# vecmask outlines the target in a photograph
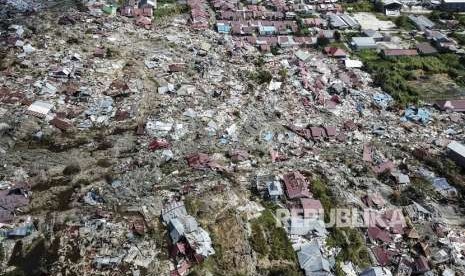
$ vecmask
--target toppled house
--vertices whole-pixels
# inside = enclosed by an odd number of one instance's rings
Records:
[[[35,101],[29,106],[26,112],[31,115],[41,118],[45,118],[50,113],[53,108],[53,105],[47,102],[41,101]]]
[[[364,204],[368,207],[372,208],[373,207],[381,208],[384,207],[385,203],[384,197],[379,193],[375,192],[373,193],[368,193],[364,196],[361,199]]]
[[[456,162],[459,165],[463,167],[465,167],[465,146],[462,144],[456,141],[452,141],[452,142],[448,144],[447,149],[447,153],[449,157],[450,158]]]
[[[414,201],[409,205],[404,207],[404,210],[407,216],[414,222],[429,221],[432,217],[432,213],[416,202]]]
[[[368,162],[372,162],[373,160],[373,148],[371,144],[364,144],[363,147],[363,158],[362,156],[363,161]]]
[[[384,268],[380,267],[371,267],[364,270],[360,273],[360,276],[391,276],[392,274]]]
[[[347,69],[356,68],[362,68],[363,66],[363,62],[359,60],[350,59],[346,58],[344,61],[344,64]]]
[[[333,126],[315,127],[308,127],[304,128],[290,125],[291,126],[286,126],[288,129],[294,132],[298,135],[308,140],[319,141],[324,140],[322,139],[327,139],[331,140],[337,136],[337,128]],[[335,103],[334,101],[330,100],[326,102],[331,102]],[[322,103],[326,104],[325,102]]]
[[[379,265],[384,267],[393,263],[393,257],[394,257],[396,253],[394,251],[387,249],[383,246],[377,246],[373,248],[372,249],[373,255],[374,255]]]
[[[121,16],[134,17],[142,16],[147,17],[153,17],[153,9],[156,8],[157,1],[146,0],[142,0],[138,1],[134,0],[127,0],[122,6],[120,10],[121,10]]]
[[[191,26],[195,29],[200,30],[204,30],[208,28],[209,26],[210,14],[208,11],[208,9],[206,1],[202,0],[187,0],[187,5],[188,5],[190,9],[191,19]]]
[[[297,253],[298,259],[300,266],[304,271],[306,276],[321,275],[330,275],[330,265],[328,260],[322,255],[319,244],[316,241],[309,244],[304,245]]]
[[[310,198],[300,198],[299,200],[299,204],[290,207],[290,211],[292,216],[300,216],[304,218],[321,219],[323,219],[324,212],[323,207],[320,201],[316,199]]]
[[[448,198],[453,198],[457,196],[458,192],[456,188],[451,186],[448,182],[446,178],[437,177],[433,179],[432,178],[432,183],[434,190],[443,196],[443,197]]]
[[[414,274],[421,274],[430,271],[430,267],[429,266],[428,261],[425,256],[420,256],[414,260],[413,271]]]
[[[384,243],[388,243],[392,241],[392,239],[388,231],[387,231],[376,226],[372,226],[374,227],[369,227],[367,230],[367,235],[371,242],[371,243],[375,244],[379,243],[383,244]]]
[[[166,204],[161,211],[161,216],[164,223],[168,226],[169,234],[172,244],[171,255],[178,264],[176,268],[172,273],[177,273],[180,275],[184,275],[191,263],[199,263],[209,256],[215,254],[210,236],[202,227],[200,227],[194,217],[188,215],[183,202],[181,201],[173,201]],[[186,261],[188,265],[184,264]]]
[[[12,188],[14,189],[2,190],[0,192],[0,223],[4,223],[11,222],[14,216],[13,215],[18,208],[24,207],[29,204],[29,199],[28,194],[26,190],[21,188]]]
[[[374,166],[373,167],[373,171],[377,174],[379,174],[387,172],[391,172],[395,167],[394,163],[391,161],[384,161]]]
[[[297,172],[292,172],[287,174],[283,176],[283,181],[285,185],[285,190],[286,194],[289,199],[294,199],[298,198],[311,197],[312,195],[308,189],[308,183],[306,179],[300,172],[296,171]]]
[[[292,216],[283,222],[287,231],[291,235],[310,237],[326,237],[328,233],[325,227],[324,221],[320,219],[309,218],[305,218],[296,216]]]
[[[277,201],[281,199],[282,198],[284,194],[282,189],[281,182],[277,180],[273,180],[275,181],[270,181],[266,183],[267,187],[267,195],[269,199],[273,201]]]
[[[231,25],[227,23],[223,22],[218,22],[217,25],[217,29],[218,33],[225,34],[229,34],[231,31]]]
[[[399,171],[393,171],[392,170],[391,175],[394,179],[396,183],[401,189],[404,188],[410,184],[410,177],[406,174],[403,173]]]

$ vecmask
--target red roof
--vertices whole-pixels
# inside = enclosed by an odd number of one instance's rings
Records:
[[[373,168],[374,172],[378,174],[384,173],[384,172],[388,171],[392,171],[394,168],[394,163],[390,161],[385,161],[374,167]]]
[[[53,117],[55,118],[51,120],[50,123],[51,124],[55,127],[63,131],[65,131],[71,128],[72,126],[73,125],[69,122],[63,119],[57,118],[59,117]]]
[[[170,148],[171,146],[169,142],[167,140],[163,139],[154,139],[149,145],[149,150],[154,150]]]
[[[418,53],[416,49],[384,49],[383,52],[384,56],[414,56],[418,55]]]
[[[336,136],[337,132],[337,131],[336,127],[332,126],[328,126],[324,127],[325,132],[327,137],[332,137]]]
[[[424,273],[430,270],[427,259],[423,256],[418,257],[420,258],[415,259],[414,264],[415,272],[418,273]]]
[[[304,176],[301,173],[297,172],[293,172],[287,174],[283,176],[283,179],[285,186],[287,196],[291,199],[298,198],[311,197],[311,194],[308,189],[308,183]]]
[[[353,122],[355,121],[348,119],[350,120],[345,121],[343,125],[344,129],[347,130],[353,130],[357,129],[357,125]]]
[[[372,249],[373,253],[381,266],[385,266],[391,263],[392,262],[392,258],[394,254],[394,252],[387,250],[380,246]]]
[[[304,216],[306,218],[310,217],[314,217],[316,215],[322,214],[323,210],[323,207],[320,201],[315,199],[309,198],[301,198],[300,201],[301,206],[303,210]]]
[[[320,127],[310,127],[311,134],[313,139],[317,139],[322,137],[324,134],[324,129]]]
[[[326,47],[325,46],[324,51],[328,56],[335,57],[346,57],[347,55],[345,51],[339,48],[335,47]]]
[[[450,110],[460,112],[464,112],[465,110],[465,100],[444,100],[440,101],[436,101],[434,105],[438,108],[443,111]]]
[[[368,206],[368,207],[379,206],[379,207],[384,206],[385,202],[383,197],[378,193],[370,193],[372,194],[368,194],[362,197],[362,202],[363,200],[364,204]]]
[[[363,149],[363,161],[370,162],[372,162],[372,154],[373,156],[372,150],[372,146],[369,144],[364,144]]]
[[[386,243],[391,242],[391,238],[388,232],[387,231],[382,229],[375,226],[376,227],[369,227],[367,231],[368,235],[371,240],[384,242]]]

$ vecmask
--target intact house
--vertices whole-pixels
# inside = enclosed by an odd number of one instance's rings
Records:
[[[409,15],[409,19],[413,22],[417,29],[421,31],[424,31],[428,29],[432,29],[435,25],[435,23],[430,20],[426,17],[422,15],[417,15],[419,16],[413,15]]]
[[[399,16],[402,7],[402,3],[398,1],[394,0],[380,0],[376,1],[376,6],[378,10],[388,16]]]
[[[385,57],[392,57],[409,56],[414,56],[418,55],[418,53],[416,49],[383,49],[382,51],[382,55]]]
[[[347,53],[342,49],[335,47],[325,47],[324,50],[325,54],[331,57],[339,58],[343,58],[347,57]]]
[[[377,42],[382,41],[384,39],[384,35],[378,31],[377,30],[369,29],[365,29],[367,30],[363,30],[363,34],[367,37],[371,37],[372,38]]]
[[[452,141],[447,147],[447,153],[449,157],[453,160],[459,165],[463,167],[465,167],[465,146],[462,144],[456,141]]]
[[[420,55],[434,55],[438,53],[438,51],[428,42],[421,42],[416,45],[416,48]]]
[[[440,101],[436,101],[434,104],[435,107],[442,111],[450,111],[461,112],[465,112],[465,100],[442,100]]]
[[[465,12],[465,0],[442,0],[440,5],[440,9],[444,11],[455,12]]]
[[[373,49],[377,49],[377,45],[375,41],[372,37],[353,37],[351,43],[352,47],[356,50]]]
[[[426,30],[425,33],[425,37],[432,42],[433,45],[440,51],[450,51],[454,52],[457,51],[456,42],[443,33],[438,31]]]

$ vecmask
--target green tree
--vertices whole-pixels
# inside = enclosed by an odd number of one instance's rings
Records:
[[[330,42],[330,41],[327,37],[323,36],[319,36],[316,43],[319,48],[322,48],[327,46]]]

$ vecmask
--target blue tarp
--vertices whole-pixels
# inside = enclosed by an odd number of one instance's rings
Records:
[[[385,109],[392,103],[393,99],[390,95],[383,93],[376,93],[373,97],[374,104],[381,108]]]
[[[409,108],[405,110],[405,113],[401,120],[406,121],[412,121],[419,122],[424,124],[428,123],[431,119],[431,114],[427,109],[423,108]]]

